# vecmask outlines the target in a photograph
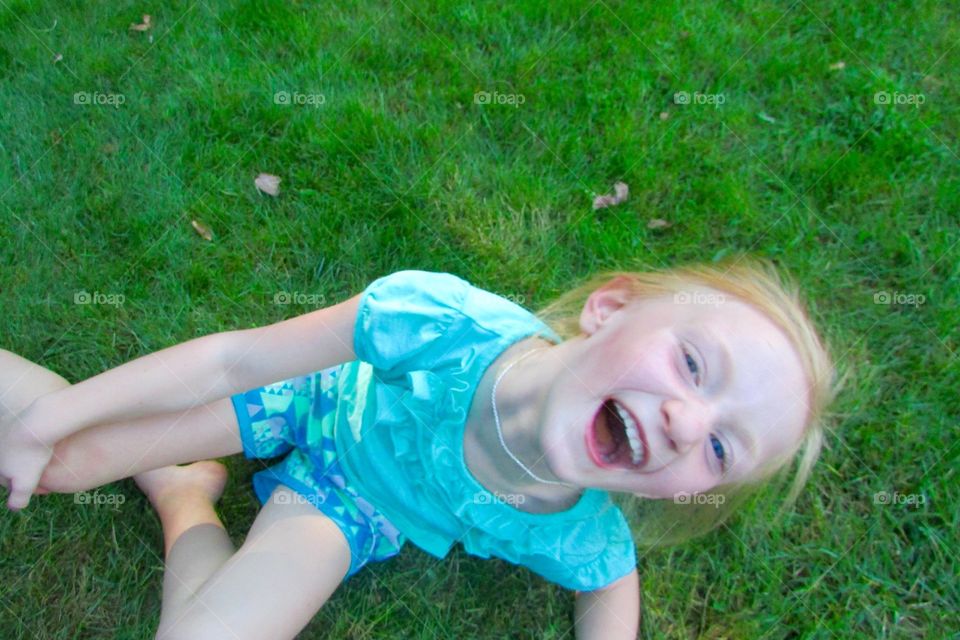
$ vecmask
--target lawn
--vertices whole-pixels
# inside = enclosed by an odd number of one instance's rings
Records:
[[[834,406],[826,450],[794,511],[777,527],[766,526],[777,505],[767,498],[752,502],[731,524],[687,545],[640,551],[644,638],[944,638],[960,629],[958,530],[958,267],[960,22],[956,5],[921,0],[897,3],[808,1],[467,3],[422,1],[329,3],[208,0],[164,3],[0,0],[0,344],[77,382],[141,355],[205,334],[266,324],[346,299],[383,274],[406,268],[447,271],[535,309],[587,274],[603,269],[646,269],[746,252],[774,260],[797,279],[849,382]],[[85,504],[70,494],[38,498],[24,514],[0,513],[0,638],[147,638],[157,626],[162,569],[159,523],[131,481],[101,489],[122,504]],[[519,568],[454,552],[440,562],[409,545],[397,559],[364,570],[339,590],[303,633],[302,638],[572,638],[572,595]],[[221,512],[238,543],[257,512],[249,480],[260,464],[235,458]],[[621,180],[631,187],[628,201],[596,212],[590,203]],[[281,177],[279,196],[261,194],[253,182],[260,172]]]

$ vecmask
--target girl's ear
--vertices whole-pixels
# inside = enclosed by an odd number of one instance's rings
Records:
[[[617,276],[590,294],[581,313],[580,324],[582,332],[588,335],[592,334],[607,321],[610,316],[629,302],[631,298],[630,281],[626,276]]]

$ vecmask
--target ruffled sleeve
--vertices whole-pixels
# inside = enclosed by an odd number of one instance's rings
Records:
[[[358,359],[370,363],[386,379],[411,371],[431,369],[449,348],[443,339],[451,326],[461,317],[464,303],[470,285],[462,279],[450,274],[411,270],[404,270],[382,277],[370,284],[361,296],[355,328],[354,347]]]
[[[554,547],[555,553],[541,553],[521,559],[520,563],[547,580],[572,590],[591,591],[606,587],[635,569],[637,563],[635,547],[629,528],[625,522],[619,522],[612,529],[601,530],[590,523],[581,523],[565,533],[564,538]],[[607,518],[607,522],[613,526],[615,518]]]
[[[477,555],[485,556],[492,555],[522,565],[549,581],[571,590],[591,591],[608,586],[632,571],[637,565],[635,546],[629,526],[619,509],[612,505],[603,492],[591,491],[594,496],[604,496],[565,514],[558,514],[541,524],[542,518],[519,517],[511,525],[513,530],[508,542],[482,549]],[[591,516],[586,509],[597,503],[601,506]]]

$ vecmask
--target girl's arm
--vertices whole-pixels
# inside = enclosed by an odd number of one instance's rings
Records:
[[[41,397],[34,404],[35,417],[32,421],[49,441],[55,442],[76,431],[101,423],[125,421],[156,414],[185,410],[270,383],[319,370],[355,359],[353,347],[353,332],[360,295],[340,304],[260,328],[218,333],[191,340],[136,359],[74,385]]]
[[[21,508],[26,505],[58,441],[78,431],[98,424],[130,421],[140,417],[186,410],[260,386],[354,360],[354,327],[360,299],[358,295],[342,303],[260,328],[218,333],[196,339],[141,357],[79,383],[40,397],[20,414],[0,419],[0,482],[12,490],[8,505],[12,508]]]
[[[638,633],[640,610],[640,596],[638,574],[634,571],[604,589],[587,592],[576,592],[575,611],[575,635],[578,640],[588,640],[595,639],[610,640],[625,639],[634,640]]]

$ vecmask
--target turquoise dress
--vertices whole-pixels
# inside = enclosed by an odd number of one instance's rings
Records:
[[[538,514],[522,512],[483,488],[466,467],[463,448],[464,430],[473,395],[488,366],[513,343],[537,334],[556,343],[562,339],[526,309],[450,274],[410,270],[397,272],[374,281],[361,295],[355,329],[354,347],[357,360],[306,378],[270,385],[271,392],[296,399],[297,388],[313,390],[299,399],[302,414],[315,396],[328,409],[314,412],[299,427],[315,436],[290,436],[293,449],[284,464],[262,474],[257,492],[263,501],[279,482],[301,493],[315,492],[318,482],[339,474],[337,496],[317,506],[339,505],[340,521],[346,509],[354,520],[338,522],[349,538],[365,527],[361,519],[369,519],[373,538],[362,545],[351,542],[353,554],[366,554],[363,559],[354,558],[351,574],[364,562],[393,556],[406,540],[440,559],[459,541],[470,554],[481,557],[497,557],[522,566],[565,588],[588,591],[604,587],[631,572],[636,566],[635,548],[627,522],[605,492],[588,488],[574,506],[560,513]],[[267,424],[248,401],[264,396],[264,388],[234,397],[248,456],[258,458],[253,442],[266,439],[255,424]],[[283,468],[297,457],[296,468]],[[272,423],[273,433],[284,429]]]

